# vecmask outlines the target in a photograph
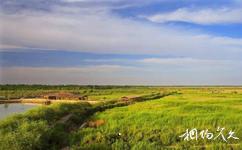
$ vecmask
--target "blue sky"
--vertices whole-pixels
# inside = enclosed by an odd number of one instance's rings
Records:
[[[138,85],[242,85],[242,4],[242,0],[216,0],[212,1],[206,0],[135,0],[131,1],[127,0],[40,0],[36,1],[28,0],[23,1],[13,0],[0,0],[0,84],[16,84],[20,83],[29,84],[103,84]]]

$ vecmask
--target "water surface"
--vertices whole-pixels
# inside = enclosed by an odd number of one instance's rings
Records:
[[[12,115],[16,113],[21,113],[33,108],[37,106],[38,105],[26,104],[16,103],[16,104],[14,103],[12,104],[0,104],[0,119],[6,118],[8,116]]]

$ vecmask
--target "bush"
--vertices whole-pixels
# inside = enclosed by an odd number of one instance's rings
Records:
[[[46,136],[45,136],[48,132],[49,130],[48,125],[46,121],[37,121],[27,122],[28,121],[24,122],[15,129],[14,131],[5,133],[0,133],[1,138],[0,139],[0,149],[7,150],[7,149],[16,150],[26,150],[41,149],[41,147],[43,147],[46,142],[45,141]]]

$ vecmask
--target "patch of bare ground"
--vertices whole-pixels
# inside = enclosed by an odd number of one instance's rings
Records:
[[[69,114],[63,117],[59,120],[55,123],[60,123],[65,124],[72,116],[72,114]]]
[[[96,128],[100,126],[105,124],[105,120],[101,119],[97,120],[90,120],[85,122],[81,125],[79,129],[86,128],[84,127]]]
[[[101,120],[89,121],[88,123],[88,127],[96,128],[106,123],[105,122],[103,119],[99,119]]]
[[[99,101],[84,101],[87,102],[90,104],[96,104],[101,102]]]

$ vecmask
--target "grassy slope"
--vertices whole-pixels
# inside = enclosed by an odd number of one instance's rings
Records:
[[[64,145],[68,144],[68,136],[67,131],[70,127],[69,124],[65,124],[57,123],[60,119],[69,114],[73,114],[72,119],[75,122],[80,122],[86,118],[86,109],[91,107],[87,104],[54,104],[49,106],[41,106],[21,114],[10,116],[5,119],[0,121],[0,150],[5,150],[9,149],[14,150],[22,150],[45,149],[58,149]]]
[[[94,112],[121,106],[126,105],[126,103],[122,104],[116,104],[114,100],[112,103],[108,102],[102,103],[92,106],[84,103],[82,104],[56,104],[48,106],[42,106],[32,110],[28,111],[25,113],[12,116],[0,121],[0,149],[14,149],[18,150],[37,149],[59,149],[69,144],[69,132],[73,129],[78,128],[86,118],[93,114]],[[150,93],[151,89],[147,88],[144,91],[144,88],[133,89],[127,88],[129,89],[113,89],[109,90],[99,89],[92,90],[92,97],[97,96],[104,95],[115,99],[121,96],[128,95]],[[70,119],[66,124],[56,122],[71,114],[72,114]],[[146,99],[153,98],[152,97],[145,97]],[[155,91],[152,87],[152,91]],[[14,91],[13,94],[17,94]],[[13,90],[18,91],[19,89]],[[28,91],[30,90],[24,89]]]
[[[182,94],[170,96],[158,100],[143,102],[125,107],[114,108],[94,115],[92,120],[101,119],[106,121],[105,125],[95,128],[85,128],[73,133],[72,142],[72,148],[85,149],[89,148],[94,149],[112,148],[115,149],[160,149],[169,148],[192,149],[190,148],[199,149],[205,145],[207,149],[225,149],[230,148],[241,149],[242,147],[241,141],[242,135],[242,93],[241,89],[218,89],[178,89]],[[185,132],[187,128],[208,129],[214,133],[217,133],[215,129],[219,126],[226,128],[225,133],[232,129],[240,139],[239,141],[231,140],[227,142],[233,145],[226,145],[221,140],[211,141],[206,141],[202,140],[186,142],[182,141],[178,136]],[[117,135],[121,132],[121,136]]]

